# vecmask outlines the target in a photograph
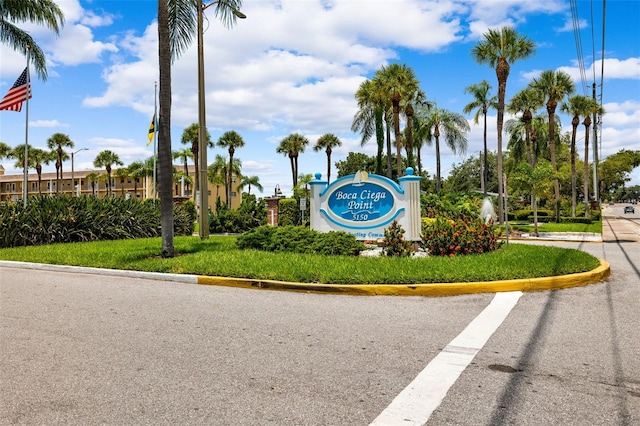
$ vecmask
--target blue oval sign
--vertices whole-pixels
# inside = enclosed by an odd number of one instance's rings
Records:
[[[394,198],[390,191],[380,186],[367,181],[366,183],[353,184],[342,186],[333,191],[328,199],[328,205],[329,209],[332,213],[346,221],[363,222],[374,220],[383,217],[393,209],[394,203]]]

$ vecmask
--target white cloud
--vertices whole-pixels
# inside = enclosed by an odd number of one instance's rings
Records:
[[[31,121],[29,122],[29,126],[34,128],[39,127],[48,128],[65,127],[69,127],[69,125],[65,123],[62,123],[57,120],[53,119],[55,120],[39,120]]]

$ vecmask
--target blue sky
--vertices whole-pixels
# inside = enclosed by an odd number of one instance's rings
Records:
[[[320,135],[334,132],[344,144],[333,151],[332,164],[352,151],[375,155],[375,141],[360,146],[360,136],[349,131],[356,108],[354,94],[360,84],[383,65],[397,61],[413,68],[428,99],[447,109],[460,113],[470,99],[463,89],[486,78],[497,92],[495,72],[485,65],[475,64],[469,52],[487,29],[510,25],[536,43],[536,56],[513,64],[507,86],[507,100],[544,70],[564,70],[574,77],[579,94],[591,95],[594,73],[607,115],[602,118],[601,149],[602,159],[624,148],[640,150],[640,2],[633,0],[608,0],[603,51],[603,6],[601,1],[576,1],[587,90],[581,82],[570,1],[477,0],[473,1],[379,0],[245,0],[241,10],[248,16],[229,30],[216,20],[212,8],[206,11],[205,54],[207,125],[214,141],[226,130],[237,130],[247,145],[235,151],[245,175],[257,175],[265,189],[264,195],[272,194],[276,184],[290,194],[291,178],[288,158],[274,151],[282,138],[297,131],[308,137],[311,144],[299,159],[300,173],[326,173],[326,155],[311,149]],[[156,0],[58,0],[67,20],[58,38],[42,27],[25,25],[48,55],[49,79],[45,82],[33,79],[33,97],[29,105],[29,144],[46,148],[46,140],[57,131],[68,134],[80,151],[75,156],[75,170],[91,170],[93,159],[105,148],[116,152],[125,164],[151,157],[154,148],[147,145],[147,131],[154,109],[154,87],[157,80],[157,55]],[[197,61],[195,43],[173,66],[172,149],[184,148],[180,141],[184,128],[197,120]],[[25,67],[25,57],[0,45],[0,97],[5,94]],[[12,146],[25,142],[25,108],[20,112],[0,111],[0,140]],[[482,127],[471,124],[466,155],[455,155],[446,148],[442,149],[442,172],[445,177],[453,165],[478,154],[482,146]],[[424,168],[435,175],[435,148],[425,147],[422,154]],[[488,117],[490,149],[496,150],[495,111]],[[1,160],[7,173],[22,173],[8,160]],[[570,117],[560,115],[564,131],[570,131]],[[208,152],[209,161],[225,151],[216,147]],[[634,169],[631,184],[640,184],[640,168]],[[578,154],[583,157],[583,134],[578,139]],[[604,57],[604,84],[600,87],[600,72]],[[71,170],[68,161],[63,170]]]

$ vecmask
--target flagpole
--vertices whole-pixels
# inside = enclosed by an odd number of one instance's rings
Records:
[[[27,92],[26,93],[26,111],[25,134],[25,141],[24,164],[24,169],[23,192],[23,205],[26,209],[27,204],[28,188],[27,189],[28,183],[28,130],[29,108],[29,100],[31,88],[30,85],[29,59],[30,57],[30,47],[31,46],[27,45],[27,49],[26,56],[27,60],[26,75]]]
[[[157,82],[155,82],[154,95],[154,114],[153,118],[154,122],[154,132],[153,136],[154,146],[153,169],[153,198],[156,199],[157,175],[157,168],[156,164],[157,154],[157,130],[156,126],[157,116]]]

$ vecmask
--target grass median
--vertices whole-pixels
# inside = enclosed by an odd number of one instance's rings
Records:
[[[236,249],[234,236],[212,236],[204,241],[196,237],[176,237],[174,241],[176,258],[164,259],[158,256],[161,251],[161,238],[109,241],[0,249],[0,260],[7,260],[140,271],[289,281],[307,283],[340,284],[410,284],[490,281],[553,276],[590,271],[599,266],[599,259],[579,250],[521,244],[511,244],[491,253],[467,256],[410,258],[329,256],[287,253],[275,253]]]

